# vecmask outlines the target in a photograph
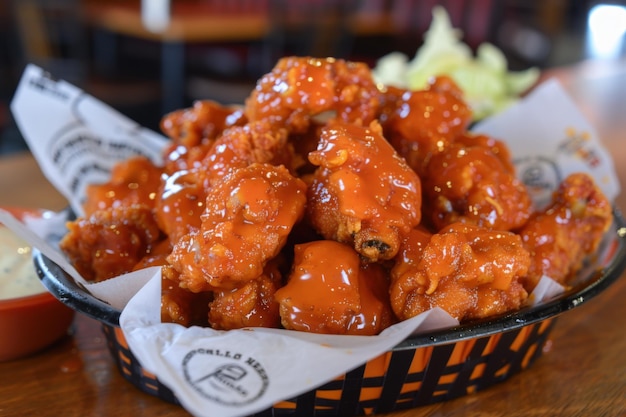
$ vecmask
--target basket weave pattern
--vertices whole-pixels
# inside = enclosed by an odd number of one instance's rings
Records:
[[[411,408],[448,400],[469,394],[505,380],[510,376],[530,366],[542,353],[542,349],[557,319],[553,318],[501,333],[444,344],[412,348],[394,349],[319,387],[295,398],[283,401],[254,416],[360,416]],[[152,374],[144,370],[130,351],[120,328],[102,325],[112,355],[123,377],[141,390],[169,402],[178,403],[175,395]]]

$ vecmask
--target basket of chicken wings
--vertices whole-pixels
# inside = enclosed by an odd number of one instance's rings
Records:
[[[542,208],[533,203],[528,186],[518,176],[509,147],[496,137],[471,131],[472,112],[455,82],[447,76],[434,77],[424,89],[411,90],[376,84],[367,64],[331,58],[286,57],[258,81],[243,105],[229,106],[205,99],[163,116],[160,129],[168,139],[158,162],[140,155],[117,162],[106,182],[88,186],[81,214],[67,222],[67,230],[58,247],[85,280],[98,283],[153,266],[160,272],[159,315],[167,329],[212,330],[224,333],[268,329],[266,334],[327,336],[330,345],[336,336],[348,341],[374,340],[387,331],[432,310],[444,311],[456,324],[408,334],[392,346],[324,381],[256,411],[256,415],[363,415],[410,408],[459,397],[485,388],[531,366],[540,355],[558,315],[601,292],[622,274],[625,256],[622,218],[590,174],[578,171],[561,178]],[[166,384],[148,363],[139,359],[120,324],[121,311],[93,296],[41,253],[34,259],[47,286],[73,307],[101,321],[113,355],[124,377],[142,390],[195,411],[202,407],[181,399],[170,379]],[[228,350],[207,346],[185,353],[180,371],[197,396],[227,406],[253,394],[259,397],[275,383],[248,359],[249,369],[237,361],[237,345]],[[214,371],[194,376],[192,363],[203,355],[230,361]],[[537,303],[535,291],[546,277],[563,288],[561,293]],[[253,374],[258,379],[251,389],[241,381]],[[226,393],[213,395],[209,383]],[[159,354],[169,354],[169,343]],[[325,367],[313,361],[309,367]]]

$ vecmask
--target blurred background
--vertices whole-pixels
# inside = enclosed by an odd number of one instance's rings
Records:
[[[511,71],[532,67],[545,68],[572,64],[589,59],[619,59],[624,56],[624,34],[626,30],[626,1],[578,0],[190,0],[142,0],[114,0],[11,0],[0,2],[0,155],[27,149],[13,121],[8,107],[25,65],[33,62],[58,77],[69,81],[145,126],[158,131],[161,115],[176,109],[189,106],[197,99],[212,99],[225,104],[242,102],[252,88],[257,78],[271,69],[277,58],[286,55],[332,56],[363,61],[373,66],[380,57],[392,51],[402,51],[412,58],[423,41],[423,35],[431,23],[433,5],[440,4],[445,7],[454,26],[463,31],[463,41],[473,48],[484,42],[492,42],[506,54]]]

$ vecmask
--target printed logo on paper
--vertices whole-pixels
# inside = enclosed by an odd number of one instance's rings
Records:
[[[68,94],[62,91],[59,87],[56,80],[50,73],[41,71],[41,74],[35,75],[31,77],[28,81],[28,85],[33,89],[43,93],[47,94],[56,98],[62,101],[65,101],[69,99]]]
[[[553,191],[558,187],[562,179],[562,175],[556,163],[551,159],[540,156],[535,157],[529,157],[518,160],[515,163],[519,178],[526,186],[533,201],[537,207],[543,207],[551,201]]]
[[[572,128],[566,129],[566,136],[562,142],[558,145],[558,151],[575,158],[577,158],[591,169],[597,168],[602,163],[601,158],[597,151],[593,146],[592,137],[590,133],[586,131],[578,131]]]
[[[186,382],[203,397],[224,405],[240,406],[253,402],[264,394],[269,384],[269,377],[260,362],[253,358],[239,353],[217,349],[197,349],[189,352],[183,360],[182,365]]]

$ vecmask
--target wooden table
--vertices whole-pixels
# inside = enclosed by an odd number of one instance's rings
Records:
[[[451,401],[421,408],[381,415],[387,417],[434,416],[621,416],[626,414],[626,340],[622,322],[626,316],[626,275],[622,277],[606,291],[584,305],[566,313],[559,319],[541,358],[530,368],[491,388]],[[182,408],[164,402],[141,392],[124,380],[113,365],[98,323],[78,314],[72,333],[49,349],[28,358],[0,364],[0,416],[35,416],[151,416],[171,417],[188,415]],[[616,105],[626,93],[626,64],[621,62],[614,66],[588,64],[553,71],[548,74],[558,76],[595,126],[616,161],[626,161],[626,136],[626,110]],[[32,158],[27,153],[0,159],[0,205],[10,204],[57,209],[65,207],[65,201],[44,179]],[[626,184],[626,164],[616,165],[622,184]],[[626,210],[626,195],[622,194],[616,204],[622,210]]]

